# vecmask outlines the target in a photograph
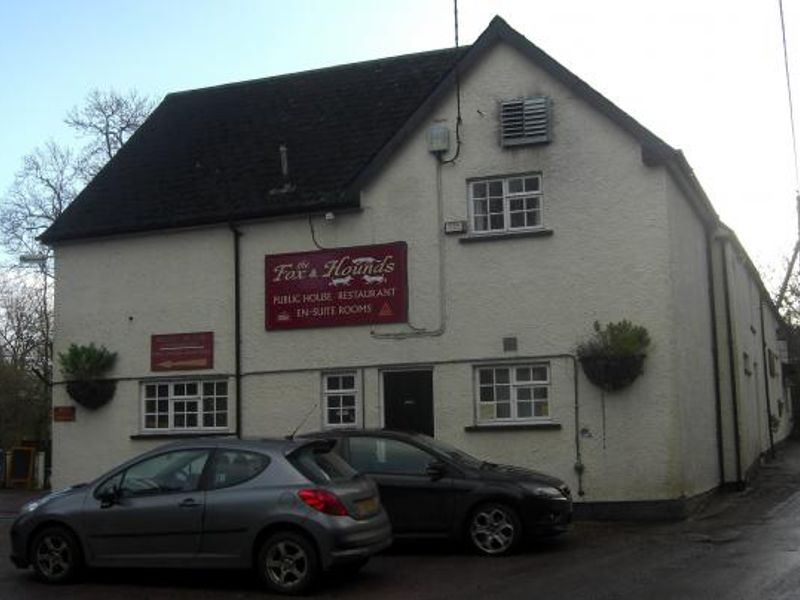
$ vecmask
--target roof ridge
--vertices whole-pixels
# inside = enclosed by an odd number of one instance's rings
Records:
[[[333,72],[359,66],[366,66],[373,63],[391,62],[396,60],[417,58],[437,54],[465,52],[471,45],[463,45],[456,47],[451,47],[378,58],[304,70],[239,81],[177,91],[168,93],[165,98],[187,95],[202,92],[207,92],[271,81],[277,81],[293,77],[305,76],[323,72]]]

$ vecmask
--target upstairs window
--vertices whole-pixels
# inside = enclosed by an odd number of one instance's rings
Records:
[[[479,233],[510,232],[542,228],[542,175],[523,175],[513,177],[478,180],[469,183],[472,232]]]
[[[551,141],[551,133],[550,120],[551,104],[548,97],[534,97],[525,99],[506,101],[502,102],[500,110],[501,146],[509,146],[547,143]]]

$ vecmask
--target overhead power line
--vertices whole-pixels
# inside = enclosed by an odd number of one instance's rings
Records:
[[[783,49],[785,70],[785,74],[788,96],[790,121],[794,161],[795,181],[795,189],[796,193],[800,193],[800,176],[798,172],[798,158],[796,136],[794,115],[791,83],[788,54],[786,38],[786,33],[783,6],[782,0],[779,0],[779,4]]]
[[[798,169],[798,155],[791,82],[786,35],[785,21],[782,0],[778,0],[780,16],[785,73],[789,107],[790,126],[793,152],[795,180],[795,201],[798,223],[798,235],[787,270],[776,300],[776,304],[779,309],[784,300],[791,276],[800,251],[800,175]]]

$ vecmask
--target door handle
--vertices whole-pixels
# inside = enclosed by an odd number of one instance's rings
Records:
[[[178,507],[183,508],[195,508],[200,507],[200,503],[199,503],[192,498],[189,498],[182,501],[178,504]]]

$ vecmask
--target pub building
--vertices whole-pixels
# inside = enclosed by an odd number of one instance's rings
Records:
[[[194,436],[285,436],[295,432],[341,428],[393,428],[430,434],[483,459],[543,470],[566,480],[584,511],[681,515],[695,499],[722,485],[740,485],[791,428],[792,407],[783,376],[786,353],[779,317],[754,267],[735,235],[721,220],[682,155],[497,17],[472,45],[168,94],[148,119],[42,237],[56,256],[55,353],[75,344],[103,346],[118,356],[106,378],[116,383],[112,397],[100,406],[84,406],[69,393],[66,374],[55,372],[52,483],[55,488],[91,479],[116,463],[170,440]],[[624,321],[645,327],[651,340],[641,374],[621,389],[607,389],[589,380],[575,349],[602,325]]]

